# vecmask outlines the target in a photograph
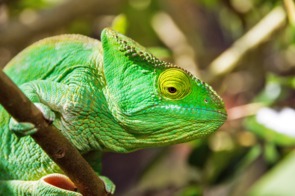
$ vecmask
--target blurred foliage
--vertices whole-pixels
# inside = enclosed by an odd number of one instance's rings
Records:
[[[229,119],[222,128],[208,138],[167,148],[144,150],[125,155],[110,153],[106,155],[103,161],[103,172],[111,178],[118,186],[117,195],[174,195],[178,196],[213,195],[276,195],[280,196],[295,195],[295,188],[293,184],[295,172],[295,156],[294,152],[295,136],[295,76],[295,27],[285,19],[282,25],[266,39],[244,53],[230,71],[221,75],[210,73],[213,78],[210,82],[223,98],[228,109]],[[159,58],[177,63],[202,78],[206,79],[212,61],[229,48],[249,31],[274,9],[278,6],[284,7],[283,1],[275,0],[264,1],[260,0],[180,0],[176,1],[160,0],[125,0],[119,9],[114,7],[114,12],[104,14],[98,13],[93,9],[86,12],[74,14],[72,18],[66,18],[68,9],[63,13],[56,13],[56,17],[65,22],[61,25],[51,25],[49,29],[42,27],[34,26],[35,31],[28,31],[25,38],[0,45],[0,63],[2,67],[18,52],[31,43],[44,37],[66,33],[80,33],[99,39],[101,30],[105,27],[110,26],[134,39],[146,47]],[[24,32],[16,32],[11,24],[24,25],[24,31],[38,20],[43,21],[43,13],[64,5],[71,4],[70,0],[12,0],[1,2],[0,7],[0,41],[5,39],[5,32],[20,34]],[[262,29],[261,33],[269,31],[269,24]],[[88,4],[91,0],[85,0],[80,4]],[[292,16],[292,9],[285,12]]]

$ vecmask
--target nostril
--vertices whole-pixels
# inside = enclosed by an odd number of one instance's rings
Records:
[[[208,103],[208,100],[206,99],[203,100],[205,101],[203,102]]]

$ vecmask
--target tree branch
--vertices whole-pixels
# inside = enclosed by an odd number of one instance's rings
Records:
[[[100,0],[83,0],[85,1],[77,0],[72,0],[51,9],[47,10],[40,11],[35,19],[28,24],[24,24],[20,21],[13,21],[9,22],[6,26],[2,26],[0,30],[0,45],[10,46],[15,44],[24,40],[28,40],[32,36],[42,32],[47,32],[52,29],[55,29],[64,25],[75,19],[84,15],[92,14],[96,13],[103,14],[113,14],[117,13],[121,6],[125,1],[119,0],[106,0],[108,1]]]
[[[31,135],[31,136],[49,156],[64,172],[75,184],[80,192],[85,196],[96,196],[107,195],[105,190],[104,183],[100,180],[91,167],[85,160],[74,146],[53,126],[48,124],[48,122],[44,119],[42,114],[36,107],[20,90],[1,69],[0,71],[0,104],[19,122],[30,122],[34,124],[38,130],[36,133]]]

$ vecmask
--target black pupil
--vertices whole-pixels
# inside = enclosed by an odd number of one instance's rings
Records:
[[[176,93],[177,89],[173,87],[168,87],[168,91],[171,93]]]

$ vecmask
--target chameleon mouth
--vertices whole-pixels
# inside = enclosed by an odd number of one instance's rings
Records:
[[[42,180],[46,183],[61,189],[77,192],[77,188],[75,184],[66,176],[62,174],[58,174],[54,173],[56,174],[50,174],[43,177]]]

